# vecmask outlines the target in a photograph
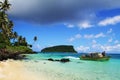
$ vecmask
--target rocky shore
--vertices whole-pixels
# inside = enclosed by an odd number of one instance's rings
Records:
[[[0,61],[6,60],[9,59],[14,59],[15,60],[22,59],[26,56],[22,55],[20,55],[22,54],[18,52],[14,53],[9,52],[5,49],[0,49]]]

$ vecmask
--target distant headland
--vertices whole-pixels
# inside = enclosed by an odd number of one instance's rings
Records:
[[[75,51],[74,47],[71,45],[56,45],[58,46],[48,47],[43,49],[40,51],[44,53],[47,52],[64,52],[73,53],[77,53],[77,51]]]

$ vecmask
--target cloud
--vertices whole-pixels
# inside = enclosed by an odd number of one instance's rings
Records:
[[[92,44],[96,44],[98,42],[96,40],[92,40]]]
[[[111,38],[107,41],[110,43],[114,40]]]
[[[117,44],[113,45],[101,46],[101,48],[103,51],[112,52],[120,52],[120,44]]]
[[[84,38],[90,39],[93,38],[99,38],[107,36],[105,34],[101,32],[102,33],[94,34],[96,35],[92,34],[88,34],[84,35]]]
[[[87,21],[83,22],[82,22],[78,24],[78,27],[81,29],[85,29],[93,27],[93,25],[92,25]]]
[[[75,26],[71,24],[68,25],[69,28],[73,28]]]
[[[69,24],[65,23],[64,26],[65,24],[68,28],[72,28],[77,27],[81,29],[85,29],[93,27],[93,25],[91,25],[89,21],[82,21],[82,22],[71,24]]]
[[[79,52],[88,52],[90,49],[90,47],[82,46],[80,46],[75,49]]]
[[[83,46],[77,47],[76,51],[77,50],[78,51],[91,52],[103,52],[101,51],[112,52],[110,53],[115,52],[120,52],[120,44],[108,45],[104,45],[97,43],[96,43],[92,45],[87,47]]]
[[[65,23],[63,24],[69,28],[74,28],[76,26],[72,24],[70,24]]]
[[[105,34],[101,32],[101,33],[95,35],[94,37],[96,38],[105,37]]]
[[[50,24],[66,22],[80,22],[84,20],[89,20],[87,19],[91,20],[95,18],[96,17],[95,13],[101,10],[110,9],[119,8],[120,6],[120,0],[114,0],[116,1],[110,0],[98,0],[100,1],[96,0],[10,0],[10,2],[12,5],[12,7],[10,11],[9,10],[9,15],[13,18],[26,21],[29,21],[41,24]]]
[[[118,15],[116,16],[107,18],[99,22],[98,25],[101,26],[114,25],[118,23],[120,23],[120,15]]]
[[[120,52],[120,44],[119,44],[117,39],[117,43],[112,45],[113,44],[107,45],[109,44],[102,44],[95,42],[97,43],[92,44],[92,46],[88,46],[92,49],[91,50],[99,52],[98,51],[102,52],[101,51],[114,52]],[[110,39],[110,42],[114,40]]]
[[[70,38],[69,41],[70,42],[72,42],[76,40],[81,38],[83,36],[79,34],[76,34],[76,35]]]
[[[72,37],[71,37],[69,40],[69,42],[72,42],[76,39]]]
[[[111,27],[107,32],[108,34],[112,33],[113,29]]]
[[[94,38],[94,35],[92,34],[86,34],[85,33],[84,38],[91,39],[89,38]]]
[[[114,43],[117,44],[120,42],[117,40],[115,40]]]

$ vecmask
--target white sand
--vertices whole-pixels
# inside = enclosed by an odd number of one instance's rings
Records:
[[[41,75],[42,76],[38,75],[40,76],[34,74],[34,72],[30,72],[30,71],[26,69],[23,63],[23,62],[20,61],[8,60],[4,62],[0,62],[0,80],[39,80],[37,79],[42,80],[47,80],[45,76]]]

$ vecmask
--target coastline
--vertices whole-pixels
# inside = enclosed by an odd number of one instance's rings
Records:
[[[91,61],[87,61],[79,60],[79,58],[73,55],[78,55],[76,54],[71,54],[72,56],[65,54],[55,53],[57,54],[27,54],[27,58],[29,59],[23,60],[11,60],[9,59],[5,61],[1,61],[0,64],[0,80],[114,80],[112,79],[118,80],[120,79],[119,74],[120,76],[120,71],[119,69],[120,65],[119,60],[120,62],[120,59],[114,59],[114,58],[107,62],[101,62]],[[71,61],[72,62],[64,63],[58,62],[54,62],[46,60],[44,60],[51,57],[54,59],[60,59],[64,57],[68,58],[69,57]],[[104,79],[102,78],[103,76],[104,78]]]

